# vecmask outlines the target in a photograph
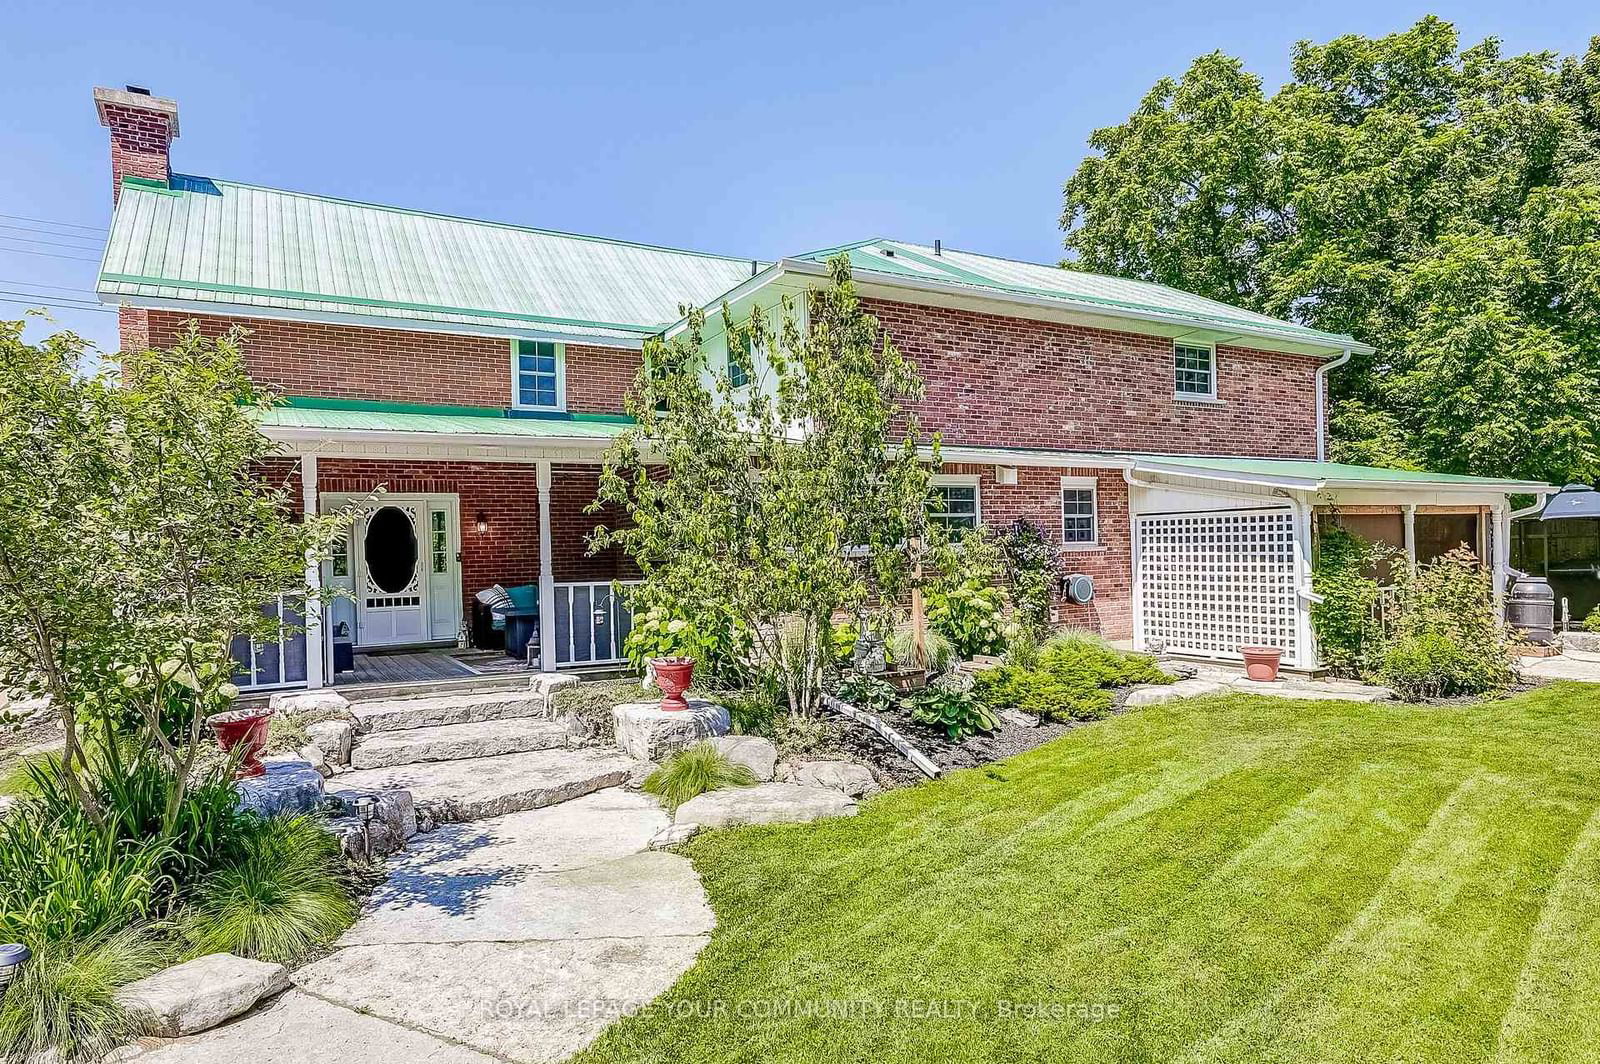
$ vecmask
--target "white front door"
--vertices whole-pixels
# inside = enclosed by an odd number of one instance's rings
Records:
[[[430,639],[426,605],[427,593],[424,552],[426,544],[423,531],[427,510],[420,500],[385,496],[374,510],[364,515],[355,525],[357,646],[370,647],[425,642]]]

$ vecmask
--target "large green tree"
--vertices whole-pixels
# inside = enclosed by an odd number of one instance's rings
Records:
[[[1600,37],[1579,58],[1540,53],[1505,57],[1492,39],[1462,51],[1453,26],[1430,16],[1402,33],[1296,45],[1290,81],[1270,95],[1239,60],[1217,52],[1199,57],[1181,78],[1159,80],[1125,123],[1093,132],[1090,154],[1066,183],[1062,222],[1073,267],[1155,281],[1331,331],[1349,332],[1379,348],[1332,375],[1336,458],[1484,474],[1591,480],[1600,474]]]

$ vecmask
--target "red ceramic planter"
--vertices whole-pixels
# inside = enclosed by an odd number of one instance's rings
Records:
[[[1239,648],[1245,663],[1247,679],[1269,683],[1277,679],[1283,651],[1279,648],[1263,646],[1243,646]]]
[[[661,707],[663,711],[683,711],[689,708],[684,693],[691,685],[695,661],[689,658],[665,658],[652,661],[657,684],[663,692]]]
[[[234,776],[237,780],[265,775],[265,767],[258,756],[267,743],[269,722],[275,710],[267,708],[229,711],[207,717],[207,723],[215,732],[224,753],[230,753],[237,747],[243,748],[239,766]]]

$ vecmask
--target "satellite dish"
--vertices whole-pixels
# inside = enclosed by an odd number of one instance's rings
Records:
[[[1079,604],[1088,604],[1094,597],[1095,591],[1093,578],[1087,574],[1073,573],[1063,579],[1063,592],[1069,601]]]

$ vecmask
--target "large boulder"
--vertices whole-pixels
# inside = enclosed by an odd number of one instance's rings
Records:
[[[877,793],[880,789],[870,770],[859,764],[844,760],[819,760],[795,763],[792,769],[792,782],[800,784],[832,789],[852,798],[858,798]]]
[[[738,825],[807,822],[827,817],[856,815],[857,807],[854,800],[834,789],[790,783],[767,783],[748,787],[733,787],[704,793],[680,805],[674,817],[675,825],[696,824],[706,828],[717,828]]]
[[[259,1001],[288,989],[290,981],[286,967],[243,958],[220,952],[185,962],[124,986],[115,995],[117,1002],[128,1010],[146,1015],[152,1024],[151,1033],[166,1037],[176,1037],[205,1031],[249,1010]]]
[[[617,745],[628,756],[641,760],[659,762],[669,755],[698,742],[726,734],[730,727],[730,717],[727,709],[701,699],[690,699],[688,710],[664,711],[658,701],[618,705],[612,710]]]
[[[296,758],[266,760],[266,773],[261,776],[237,781],[236,787],[240,807],[264,816],[286,815],[313,811],[323,801],[324,777],[310,762]]]
[[[757,736],[735,735],[725,735],[712,740],[713,744],[720,754],[732,763],[748,768],[759,782],[769,782],[773,780],[778,750],[770,740]]]
[[[333,768],[349,766],[355,731],[353,721],[340,719],[322,721],[306,726],[305,731],[313,746],[322,753],[324,760]]]
[[[328,828],[339,836],[344,853],[353,859],[374,859],[384,857],[405,848],[408,840],[418,832],[419,827],[412,794],[402,789],[368,791],[348,790],[335,790],[328,795],[329,803],[337,814],[328,820]],[[360,802],[364,797],[373,799],[371,820],[363,827]]]
[[[350,703],[346,698],[330,687],[306,691],[282,692],[271,695],[268,706],[277,711],[289,714],[305,714],[310,713],[347,715],[350,711]]]

